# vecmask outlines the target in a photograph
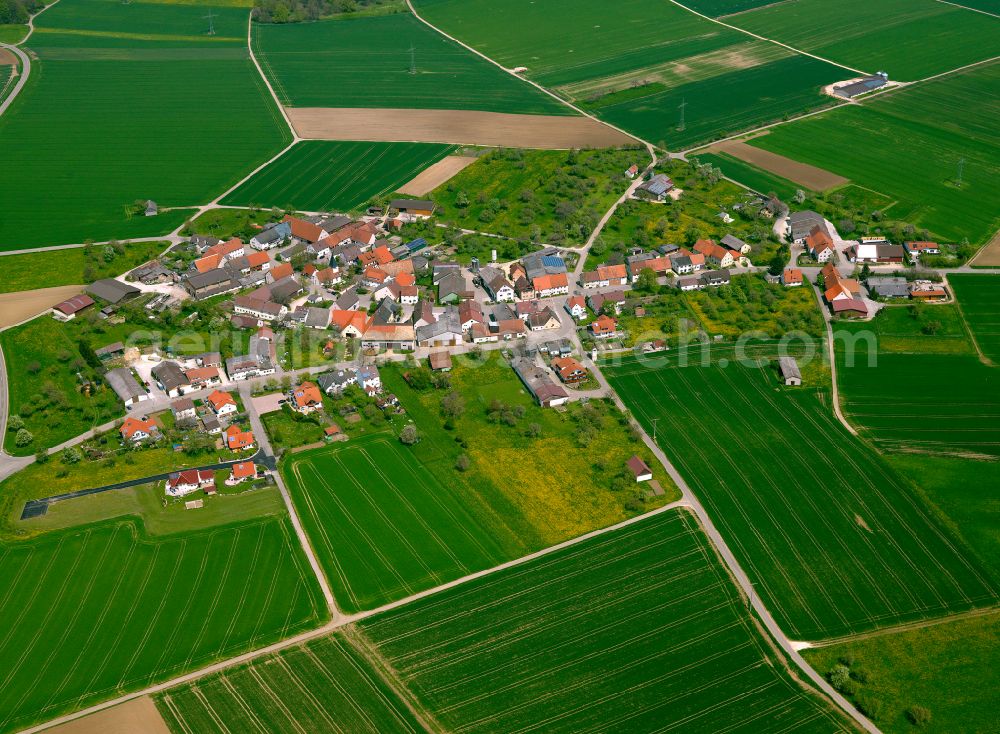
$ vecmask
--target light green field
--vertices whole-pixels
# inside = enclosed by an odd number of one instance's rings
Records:
[[[5,204],[5,215],[0,221],[0,246],[6,249],[165,234],[181,224],[190,211],[163,211],[157,217],[131,216],[125,211],[137,200],[154,199],[161,208],[191,206],[209,201],[276,152],[291,136],[251,62],[246,44],[247,9],[216,6],[135,2],[128,4],[99,0],[62,0],[39,16],[30,47],[37,55],[28,84],[0,122],[0,146],[4,151],[4,174],[0,179],[0,198]],[[213,12],[216,36],[206,36],[209,9]]]
[[[424,25],[407,12],[398,14],[294,24],[254,25],[254,51],[284,105],[296,107],[345,107],[435,109],[465,109],[507,113],[574,114],[572,110],[526,83],[511,76]]]
[[[772,193],[776,194],[783,201],[791,200],[797,190],[803,189],[800,185],[752,165],[726,153],[704,153],[700,152],[695,155],[697,160],[702,163],[709,163],[720,168],[724,175],[757,192],[766,195]]]
[[[860,105],[849,105],[827,113],[771,129],[768,135],[752,139],[751,144],[834,172],[897,201],[885,215],[927,229],[941,241],[982,243],[1000,227],[1000,214],[992,203],[1000,199],[1000,135],[994,122],[1000,115],[1000,100],[990,92],[1000,83],[1000,62],[895,92],[878,95]],[[873,145],[870,141],[892,139],[892,145]],[[961,187],[957,185],[959,163],[963,158]]]
[[[995,572],[983,566],[867,444],[853,437],[833,418],[826,389],[781,388],[773,365],[760,369],[739,364],[677,367],[672,357],[667,366],[653,367],[629,358],[604,370],[612,384],[649,431],[657,418],[657,437],[696,492],[783,629],[795,639],[811,640],[840,636],[994,604],[1000,599]]]
[[[452,152],[453,146],[436,144],[318,141],[305,141],[299,143],[225,198],[222,204],[238,206],[254,205],[311,211],[350,211],[397,190],[424,169]]]
[[[826,674],[844,661],[849,663],[854,693],[848,696],[884,732],[892,734],[911,734],[916,731],[932,734],[975,734],[992,730],[996,722],[996,712],[1000,707],[1000,679],[997,674],[997,652],[1000,648],[1000,614],[993,614],[947,622],[915,630],[883,635],[805,651],[805,659],[821,674]],[[918,705],[930,713],[930,720],[917,728],[906,714]]]
[[[105,523],[56,532],[31,541],[0,545],[0,577],[4,590],[0,603],[5,631],[0,638],[0,731],[12,731],[153,683],[318,625],[327,616],[321,595],[286,520],[271,519],[231,525],[210,531],[154,539],[145,536],[133,522]]]
[[[727,20],[734,25],[868,73],[884,70],[894,79],[910,81],[950,70],[995,56],[1000,43],[1000,19],[932,0],[789,0],[741,14]]]

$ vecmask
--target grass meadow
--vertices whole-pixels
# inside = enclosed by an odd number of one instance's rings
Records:
[[[326,616],[325,605],[287,521],[271,519],[224,526],[208,531],[155,538],[144,536],[132,521],[88,525],[26,541],[0,544],[0,577],[4,591],[0,598],[0,614],[6,622],[0,638],[0,731],[15,730],[257,647],[319,624]]]
[[[963,317],[967,323],[979,351],[996,366],[1000,367],[1000,280],[991,275],[973,274],[956,274],[949,276],[948,281],[954,291]]]
[[[786,674],[784,664],[761,638],[733,584],[689,514],[676,509],[359,622],[359,645],[370,646],[369,656],[384,662],[443,730],[466,732],[529,731],[564,732],[628,731],[742,732],[831,731],[843,725],[839,718]]]
[[[565,115],[574,113],[568,107],[503,71],[422,24],[408,12],[389,15],[293,24],[255,25],[253,33],[254,51],[283,104],[294,107],[339,107],[478,110],[494,112]]]
[[[66,285],[83,284],[104,278],[115,277],[155,258],[169,246],[169,242],[144,242],[123,243],[120,249],[97,246],[90,248],[78,248],[3,256],[2,264],[6,267],[4,277],[0,284],[0,294]]]
[[[833,417],[825,390],[782,388],[773,367],[757,369],[739,364],[656,368],[628,359],[604,370],[609,380],[647,430],[657,420],[657,439],[699,496],[784,630],[794,639],[813,640],[846,635],[997,603],[998,583],[888,465],[866,443],[851,436]]]
[[[29,46],[37,55],[27,87],[0,121],[0,146],[4,151],[4,176],[0,178],[0,198],[6,205],[0,221],[0,246],[5,249],[164,234],[181,225],[190,212],[164,209],[206,203],[285,145],[291,136],[249,58],[245,37],[249,10],[243,8],[138,2],[127,4],[89,0],[63,0],[41,15]],[[161,206],[161,213],[156,217],[130,216],[129,209],[136,201],[151,198]],[[217,36],[206,36],[207,21],[202,17],[212,10]]]
[[[435,144],[321,141],[302,141],[226,197],[221,203],[236,206],[255,205],[309,211],[346,211],[358,209],[367,203],[395,191],[423,170],[452,152],[453,146]]]
[[[886,216],[927,229],[942,241],[958,243],[966,239],[975,244],[987,241],[1000,226],[1000,215],[992,204],[1000,198],[1000,133],[993,122],[1000,116],[1000,100],[990,92],[1000,83],[1000,63],[990,64],[896,92],[881,94],[859,105],[851,105],[771,129],[768,135],[755,138],[749,144],[826,169],[890,197],[895,203],[886,208]],[[960,158],[965,160],[960,187],[957,180]],[[886,144],[872,144],[872,140],[892,141]]]
[[[804,657],[820,674],[826,674],[837,666],[849,663],[852,679],[848,697],[887,734],[910,734],[915,731],[937,734],[975,734],[995,729],[996,712],[1000,707],[1000,681],[996,672],[1000,647],[1000,612],[980,616],[944,622],[921,628],[846,642],[803,652]],[[929,720],[917,728],[907,714],[918,706],[930,712]]]
[[[892,452],[916,452],[977,457],[1000,456],[1000,400],[992,386],[997,376],[997,368],[983,365],[967,335],[961,314],[954,305],[930,305],[922,307],[890,307],[882,310],[873,321],[863,324],[838,324],[845,338],[836,340],[839,382],[842,408],[849,422],[881,449]],[[869,333],[877,339],[877,349],[872,352],[875,362],[867,355],[861,355],[850,361],[845,348],[848,338],[862,338]]]
[[[819,93],[820,87],[842,77],[842,70],[823,61],[802,56],[705,19],[671,3],[653,5],[636,0],[618,2],[612,15],[600,0],[531,2],[527,0],[418,0],[417,9],[429,21],[507,67],[525,66],[528,76],[607,121],[655,143],[679,149],[830,103]],[[680,104],[685,103],[685,126],[680,130]]]
[[[886,70],[892,79],[910,81],[951,70],[995,56],[1000,40],[1000,21],[953,5],[932,0],[839,0],[833,3],[822,0],[794,0],[790,2],[775,3],[730,19],[731,24],[868,73]]]
[[[354,734],[408,734],[425,731],[411,712],[352,646],[342,633],[336,633],[200,680],[192,684],[170,690],[157,698],[157,706],[171,730],[177,734],[192,732],[226,734],[230,732],[350,732]]]
[[[392,434],[375,435],[292,455],[282,470],[322,566],[330,580],[342,608],[351,612],[371,608],[499,563],[505,553],[468,510],[460,494],[426,470]]]

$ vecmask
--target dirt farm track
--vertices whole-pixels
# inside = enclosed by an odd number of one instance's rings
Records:
[[[611,147],[638,143],[635,139],[608,126],[587,117],[526,115],[460,110],[428,110],[337,108],[291,108],[285,108],[296,133],[304,139],[407,142],[431,142],[455,144],[550,149]]]

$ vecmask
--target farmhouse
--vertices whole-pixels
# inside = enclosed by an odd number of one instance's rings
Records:
[[[149,396],[145,389],[138,383],[130,369],[126,368],[116,368],[106,373],[104,379],[119,397],[127,408],[136,403],[148,400]]]
[[[196,301],[239,290],[241,286],[239,280],[235,278],[225,269],[215,269],[202,273],[191,274],[185,277],[182,282],[183,286]]]
[[[277,222],[266,227],[250,239],[250,244],[259,250],[267,250],[285,243],[291,236],[291,226],[289,222]]]
[[[415,332],[418,345],[422,347],[433,347],[456,346],[462,343],[464,338],[464,332],[459,314],[454,307],[450,307],[433,322],[416,328]]]
[[[372,350],[413,351],[416,347],[416,338],[413,326],[409,324],[371,324],[365,332],[362,338],[362,348]]]
[[[587,303],[595,314],[600,314],[608,309],[604,308],[610,304],[613,308],[615,315],[620,314],[624,306],[626,299],[625,292],[620,290],[593,294],[587,297]]]
[[[833,241],[823,227],[817,226],[811,230],[809,235],[805,239],[805,247],[810,256],[818,262],[825,262],[829,261],[835,251]]]
[[[199,390],[208,387],[221,384],[221,376],[218,367],[199,367],[186,370],[185,375],[194,390]]]
[[[542,298],[560,295],[568,294],[568,279],[566,273],[555,273],[535,277],[531,282],[537,297]]]
[[[513,302],[515,299],[515,294],[514,287],[499,269],[487,266],[480,269],[480,277],[484,288],[492,300],[496,302]]]
[[[571,296],[567,301],[565,308],[572,318],[579,320],[586,316],[586,301],[582,296],[576,295],[578,296]]]
[[[795,359],[788,356],[783,356],[779,358],[779,370],[786,386],[798,386],[802,384],[801,374],[799,368]]]
[[[700,276],[696,275],[691,275],[678,278],[676,282],[677,288],[683,291],[689,291],[703,289],[705,286],[704,282]]]
[[[215,484],[214,471],[193,469],[180,472],[171,473],[166,481],[165,494],[174,497],[181,497]]]
[[[866,305],[863,300],[852,298],[846,298],[833,301],[831,305],[834,314],[846,317],[860,317],[864,318],[868,316],[868,310]]]
[[[805,240],[815,228],[825,229],[825,221],[822,216],[815,212],[810,210],[790,213],[787,220],[787,234],[792,241],[796,244],[804,244]]]
[[[730,273],[727,269],[719,269],[721,270],[707,271],[703,272],[700,277],[705,286],[709,286],[716,287],[729,284],[731,280]]]
[[[64,301],[56,305],[52,309],[53,317],[61,321],[68,321],[74,318],[80,312],[94,305],[94,301],[90,296],[84,295],[78,295]]]
[[[563,387],[554,382],[546,371],[537,365],[533,360],[523,357],[516,357],[511,364],[513,369],[527,389],[542,407],[552,407],[565,404],[570,397]]]
[[[708,262],[714,265],[725,268],[730,267],[734,264],[733,252],[725,248],[718,245],[713,241],[703,239],[696,242],[694,246],[694,251],[704,256]]]
[[[872,242],[861,239],[858,244],[848,249],[847,254],[850,261],[857,263],[883,263],[902,264],[905,253],[903,246],[895,245],[884,242]]]
[[[557,329],[562,325],[557,314],[548,306],[538,311],[528,314],[527,323],[531,331],[537,331]]]

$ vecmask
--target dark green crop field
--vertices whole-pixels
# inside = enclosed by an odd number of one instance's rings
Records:
[[[288,130],[251,61],[245,44],[248,9],[135,2],[128,4],[90,0],[63,0],[41,14],[29,47],[38,55],[25,89],[0,121],[0,147],[5,175],[0,176],[0,201],[4,202],[0,225],[0,249],[164,235],[182,224],[190,211],[164,211],[152,218],[127,211],[137,200],[154,199],[162,208],[191,206],[211,200],[281,148],[289,138]],[[207,11],[213,11],[217,36],[207,36]]]
[[[775,0],[680,0],[681,4],[695,11],[714,18],[718,18],[729,14],[745,12],[761,6],[772,4]]]
[[[428,28],[406,12],[393,15],[286,25],[254,25],[254,51],[283,104],[296,107],[347,107],[478,110],[509,113],[574,114],[571,109]]]
[[[370,608],[498,563],[504,554],[476,519],[471,516],[462,499],[424,469],[393,436],[382,434],[294,455],[283,470],[293,497],[317,553],[342,608],[350,612]]]
[[[286,520],[254,521],[190,534],[149,538],[131,521],[78,527],[18,543],[0,543],[0,615],[5,620],[0,640],[0,731],[12,731],[240,653],[317,625],[327,616],[323,600]]]
[[[982,363],[967,335],[962,315],[955,305],[927,305],[920,308],[894,307],[883,309],[871,323],[839,325],[835,341],[842,408],[849,421],[883,450],[983,456],[1000,456],[1000,397],[993,387],[999,370]]]
[[[672,3],[652,4],[636,0],[617,3],[613,14],[601,0],[548,0],[542,4],[525,0],[417,0],[417,10],[432,23],[508,67],[526,66],[526,75],[609,122],[653,142],[676,150],[831,103],[819,88],[843,77],[844,70],[712,22]],[[684,127],[680,125],[680,104],[686,103]]]
[[[432,144],[320,141],[302,141],[296,145],[225,198],[222,204],[240,206],[254,204],[270,208],[275,206],[306,211],[347,211],[355,209],[380,196],[397,190],[424,169],[447,155],[453,150],[453,146]]]
[[[970,329],[976,344],[985,357],[993,362],[995,366],[1000,366],[1000,279],[992,275],[964,274],[949,275],[948,281],[954,290],[962,314]]]
[[[339,632],[282,652],[168,692],[158,697],[157,705],[172,731],[178,734],[217,732],[223,734],[238,732],[349,732],[353,734],[404,734],[424,731],[403,703]]]
[[[832,731],[842,722],[813,695],[792,681],[750,621],[745,606],[697,526],[686,512],[673,510],[359,622],[361,634],[444,730],[463,732],[543,731],[547,732],[652,731],[721,732]]]
[[[731,24],[868,73],[884,70],[894,79],[911,81],[951,70],[995,56],[1000,43],[1000,19],[933,0],[793,0],[769,5],[728,19]]]
[[[657,438],[693,487],[784,630],[795,639],[817,639],[845,635],[996,603],[998,584],[868,445],[850,435],[834,418],[825,391],[781,388],[773,367],[757,369],[739,364],[653,368],[629,359],[604,371],[615,388],[649,431],[657,418]]]
[[[898,91],[879,95],[860,105],[851,105],[771,129],[768,135],[752,139],[751,144],[831,171],[885,195],[897,202],[886,208],[888,216],[925,228],[942,241],[984,243],[1000,226],[1000,213],[994,203],[1000,199],[1000,133],[994,121],[1000,117],[1000,98],[993,93],[1000,81],[1000,63],[994,63]],[[960,185],[958,180],[960,160],[964,160]],[[871,141],[891,141],[891,144],[875,144]]]

